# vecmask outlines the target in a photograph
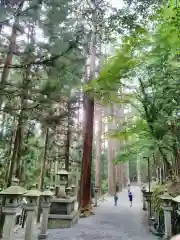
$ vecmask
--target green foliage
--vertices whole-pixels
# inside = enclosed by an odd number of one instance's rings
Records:
[[[109,59],[105,64],[99,77],[93,82],[91,86],[98,95],[104,103],[111,101],[117,104],[118,100],[121,105],[132,106],[137,110],[136,119],[125,122],[123,128],[111,134],[111,136],[125,142],[123,149],[116,155],[115,163],[128,160],[133,159],[138,155],[148,157],[161,155],[161,159],[168,169],[174,164],[174,159],[178,157],[180,147],[179,130],[179,117],[180,109],[179,94],[180,90],[179,83],[179,49],[180,45],[179,36],[180,29],[179,26],[180,6],[175,7],[173,1],[170,1],[168,7],[166,3],[163,7],[161,4],[156,11],[152,11],[151,19],[153,27],[148,24],[143,25],[145,31],[136,31],[123,38],[115,56]],[[129,92],[127,90],[131,88],[134,83],[135,88]],[[156,164],[160,164],[159,159],[156,159]],[[120,89],[122,94],[117,94]]]
[[[103,180],[102,183],[102,192],[103,194],[107,193],[108,189],[108,183],[107,178]]]
[[[165,190],[163,185],[156,185],[153,190],[152,199],[152,210],[156,217],[157,216],[158,216],[163,214],[162,201],[159,197],[164,193],[164,189]]]

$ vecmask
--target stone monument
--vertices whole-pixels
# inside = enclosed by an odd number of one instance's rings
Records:
[[[172,199],[174,198],[172,196],[168,194],[167,190],[166,190],[163,195],[160,196],[160,198],[163,202],[164,218],[165,230],[164,239],[170,239],[172,235],[172,225],[171,214],[173,209],[172,206],[172,200],[176,201],[176,198]]]
[[[51,201],[53,194],[50,190],[47,190],[42,193],[43,200],[42,203],[43,214],[42,215],[42,220],[40,233],[38,237],[38,239],[47,239],[48,237],[47,229],[48,225],[48,216],[51,204]]]
[[[55,195],[52,199],[50,208],[50,212],[48,218],[48,228],[50,229],[63,228],[69,228],[73,226],[78,220],[78,215],[74,208],[75,204],[76,198],[75,196],[71,196],[66,194],[66,187],[68,183],[68,178],[69,174],[70,173],[63,169],[58,172],[57,171],[57,175],[56,179],[57,179]]]
[[[0,192],[0,196],[1,195],[7,198],[6,199],[5,206],[3,207],[3,211],[5,214],[5,221],[3,229],[3,240],[14,240],[15,238],[14,234],[14,230],[16,218],[16,214],[21,203],[22,197],[22,196],[26,191],[26,190],[19,186],[10,186],[10,187]]]
[[[33,240],[35,238],[34,233],[34,228],[35,212],[37,207],[38,201],[39,196],[40,198],[41,192],[39,190],[35,189],[31,189],[25,194],[23,195],[26,197],[27,201],[27,203],[25,207],[27,212],[26,224],[25,235],[25,240]]]

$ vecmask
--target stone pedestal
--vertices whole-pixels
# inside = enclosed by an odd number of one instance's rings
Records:
[[[41,229],[40,233],[38,237],[38,239],[46,239],[48,236],[47,230],[48,222],[48,217],[51,203],[43,203],[42,205],[43,211],[42,215],[43,214],[42,218]]]
[[[164,193],[164,194],[160,196],[160,198],[163,202],[164,218],[165,230],[164,239],[170,239],[172,235],[172,230],[171,213],[173,209],[172,206],[172,202],[173,198],[172,197],[167,191],[166,189]]]
[[[16,210],[17,210],[16,206],[12,207],[8,206],[10,207],[4,207],[3,211],[5,214],[5,221],[3,229],[3,240],[13,240],[15,238],[14,235],[14,231],[16,216]]]
[[[26,206],[27,216],[26,221],[25,236],[25,240],[33,240],[34,238],[33,236],[34,226],[35,212],[36,206],[30,206],[28,203]]]
[[[164,212],[164,216],[165,230],[164,239],[170,239],[172,235],[172,228],[171,217],[171,213],[173,209],[171,206],[165,206],[164,204],[163,208]]]
[[[48,228],[50,229],[65,228],[69,228],[71,227],[78,222],[78,215],[77,211],[74,210],[75,203],[76,201],[76,197],[71,197],[68,199],[56,198],[56,197],[52,199],[50,210],[50,213],[48,217]]]
[[[18,186],[11,186],[0,193],[0,194],[5,196],[6,197],[5,208],[4,206],[3,211],[5,214],[5,221],[3,229],[3,240],[13,240],[15,239],[14,234],[14,230],[16,218],[16,213],[20,204],[21,199],[23,194],[25,193],[25,189],[22,188]]]
[[[72,188],[71,195],[73,198],[75,196],[77,199],[77,187],[75,185],[71,185],[71,190]]]
[[[38,239],[46,239],[48,236],[47,230],[48,222],[48,217],[51,204],[51,199],[53,195],[53,193],[52,192],[47,190],[42,193],[43,199],[42,207],[43,211],[42,218],[41,229],[40,233],[38,237]]]
[[[151,219],[150,221],[152,213],[151,210],[152,210],[151,207],[151,200],[152,192],[148,191],[145,191],[144,193],[145,199],[147,203],[147,207],[148,217],[148,223],[150,226],[151,223]]]
[[[142,198],[143,202],[143,206],[142,210],[146,211],[147,210],[146,201],[145,194],[145,190],[142,189],[141,192],[142,190],[142,196],[143,200]]]
[[[37,207],[38,198],[41,194],[42,193],[37,190],[34,189],[29,191],[24,195],[27,199],[26,209],[27,213],[26,223],[25,236],[25,240],[34,240],[34,225],[35,215],[35,211]]]

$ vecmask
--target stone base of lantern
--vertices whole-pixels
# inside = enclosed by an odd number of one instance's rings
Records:
[[[64,215],[50,214],[48,220],[48,228],[51,229],[66,228],[70,228],[76,224],[78,222],[79,216],[77,212],[73,212],[69,215]]]
[[[76,197],[72,197],[68,199],[66,199],[54,198],[51,203],[50,212],[48,216],[48,228],[50,229],[65,228],[69,228],[71,227],[78,222],[79,217],[78,213],[75,209]]]
[[[44,234],[40,234],[38,235],[38,239],[47,239],[48,237],[48,233]]]

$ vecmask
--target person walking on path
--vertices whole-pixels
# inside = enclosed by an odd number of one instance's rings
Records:
[[[114,198],[114,202],[115,206],[117,206],[118,196],[118,194],[115,190]]]
[[[131,191],[129,191],[128,194],[130,205],[131,208],[132,206],[133,196]]]
[[[115,206],[117,206],[118,197],[119,187],[116,183],[115,189],[114,200]]]

